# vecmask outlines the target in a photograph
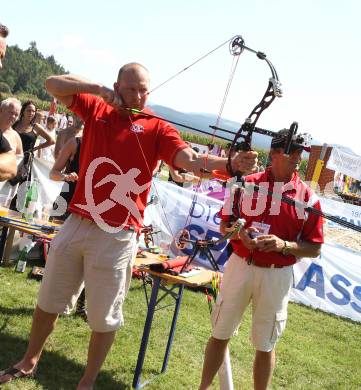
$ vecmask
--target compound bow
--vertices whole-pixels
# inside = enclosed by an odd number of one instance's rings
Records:
[[[165,120],[170,123],[215,137],[226,139],[216,134],[218,130],[228,133],[234,134],[229,153],[227,164],[227,169],[229,177],[218,171],[208,172],[205,166],[204,173],[210,174],[214,177],[226,180],[232,177],[236,178],[238,184],[234,195],[232,209],[235,204],[237,209],[233,213],[232,230],[217,240],[200,240],[202,239],[191,240],[189,231],[184,228],[179,233],[177,238],[174,238],[176,245],[179,249],[184,249],[187,244],[191,244],[193,248],[192,252],[183,268],[184,269],[190,264],[199,252],[207,257],[213,268],[218,271],[219,269],[210,249],[228,240],[235,232],[244,226],[245,221],[240,218],[240,204],[241,188],[245,186],[242,173],[233,171],[231,162],[232,156],[234,151],[248,151],[252,150],[252,139],[253,133],[256,133],[272,137],[280,136],[277,132],[255,127],[262,113],[272,104],[276,97],[282,97],[282,91],[281,86],[276,69],[267,57],[265,53],[247,47],[242,36],[237,35],[216,48],[191,64],[158,86],[154,88],[151,92],[157,89],[203,59],[210,54],[221,47],[226,43],[229,43],[229,50],[231,55],[239,57],[245,50],[255,54],[260,60],[264,60],[267,64],[271,72],[271,76],[269,80],[267,88],[261,100],[254,108],[236,133],[234,133],[217,125],[209,126],[214,132],[212,134],[184,124],[163,118],[148,114],[145,115]],[[298,126],[297,122],[293,122],[284,135],[285,145],[284,150],[285,154],[289,154],[293,143],[297,143],[303,146],[310,146],[310,136],[307,134],[297,134]],[[361,232],[361,228],[339,218],[322,212],[312,207],[304,207],[305,211],[312,212],[332,221],[357,231]],[[287,197],[281,196],[281,200],[293,205],[299,205],[301,203]],[[254,191],[262,191],[257,185],[253,185]],[[139,113],[139,110],[129,109],[131,113]],[[226,92],[227,93],[229,89],[231,81],[230,80]],[[268,191],[268,195],[274,195],[272,191]]]

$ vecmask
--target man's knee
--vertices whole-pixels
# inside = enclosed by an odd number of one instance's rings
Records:
[[[88,322],[89,326],[93,332],[102,333],[116,332],[118,330],[122,327],[124,323],[122,314],[120,317],[116,318],[108,316],[108,317],[104,316],[94,315],[90,312],[88,312]]]
[[[274,356],[275,350],[276,349],[273,349],[269,351],[264,351],[256,350],[256,355],[257,355],[264,358],[268,358],[272,357],[273,354]]]
[[[59,315],[58,313],[51,312],[43,309],[37,304],[35,308],[34,314],[34,318],[37,320],[39,320],[42,322],[51,322],[56,321]]]
[[[275,366],[275,349],[273,349],[273,350],[265,352],[266,351],[262,351],[256,350],[256,352],[254,362],[254,368],[256,371],[260,369],[262,370],[265,369],[273,370]]]
[[[209,339],[208,343],[215,347],[216,348],[223,349],[221,348],[226,348],[228,344],[230,339],[219,339],[212,336]]]

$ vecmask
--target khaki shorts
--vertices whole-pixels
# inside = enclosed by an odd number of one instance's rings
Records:
[[[237,330],[242,318],[243,314],[252,299],[252,342],[256,350],[267,352],[272,350],[286,326],[289,293],[293,280],[293,270],[292,266],[280,268],[263,268],[252,265],[248,265],[246,261],[235,254],[232,254],[226,265],[220,292],[215,306],[212,312],[213,331],[212,336],[217,339],[225,340],[230,338]]]
[[[73,308],[85,283],[88,317],[88,323],[92,330],[99,332],[107,332],[117,330],[123,323],[122,305],[130,284],[133,264],[137,248],[137,234],[132,231],[122,231],[116,234],[107,233],[101,230],[94,222],[71,213],[61,230],[51,243],[48,259],[46,263],[45,271],[38,298],[38,305],[43,311],[51,313],[67,313]]]

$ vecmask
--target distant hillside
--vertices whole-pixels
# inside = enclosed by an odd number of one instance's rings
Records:
[[[186,113],[177,111],[167,107],[150,103],[149,105],[156,114],[160,116],[176,122],[183,123],[190,126],[212,134],[214,129],[209,128],[209,125],[215,125],[217,118],[217,116],[213,114],[203,113]],[[269,150],[271,141],[270,137],[265,136],[258,134],[254,134],[252,140],[252,146],[256,149],[265,150]],[[241,124],[227,119],[222,119],[221,122],[220,127],[235,132],[239,130]],[[233,135],[217,130],[216,135],[219,135],[233,141]],[[180,130],[200,134],[195,131],[186,129],[186,128],[179,126],[175,126]],[[320,145],[323,144],[316,139],[312,139],[312,145]],[[309,154],[305,152],[303,157],[307,159]],[[270,129],[268,130],[276,131],[281,129]],[[341,146],[339,145],[329,145],[332,146]]]
[[[52,99],[45,89],[44,82],[49,75],[66,73],[65,69],[57,63],[53,56],[46,57],[37,49],[36,42],[32,41],[28,49],[24,50],[20,49],[17,45],[8,47],[3,63],[4,67],[0,73],[0,92],[16,94],[17,95],[23,93],[33,95],[42,100],[50,100]]]
[[[158,115],[160,116],[176,122],[183,123],[190,126],[212,134],[214,130],[208,127],[215,124],[217,120],[217,116],[213,114],[201,113],[188,113],[180,112],[164,106],[152,104],[150,104],[151,109]],[[269,149],[271,140],[270,137],[263,136],[259,134],[254,134],[252,141],[252,147],[259,149]],[[220,125],[223,128],[235,132],[239,130],[241,124],[227,119],[222,119]],[[216,134],[226,138],[231,141],[235,137],[230,134],[217,130]],[[198,133],[192,130],[189,130],[180,126],[176,126],[180,130]]]

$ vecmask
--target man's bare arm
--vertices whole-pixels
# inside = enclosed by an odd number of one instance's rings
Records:
[[[246,229],[242,229],[238,232],[235,232],[231,239],[236,240],[241,240],[246,248],[250,250],[256,250],[267,253],[272,252],[282,252],[286,241],[274,235],[262,235],[255,238],[251,238],[250,233],[258,230],[252,226]],[[287,243],[290,247],[289,253],[297,257],[305,257],[314,258],[319,256],[321,252],[321,248],[322,244],[305,241],[293,241]],[[221,221],[220,228],[220,232],[225,235],[230,229],[227,222]]]
[[[8,180],[12,178],[16,175],[17,171],[17,167],[15,154],[14,151],[8,151],[10,152],[0,154],[0,181],[3,181]]]
[[[179,173],[179,171],[169,166],[168,168],[169,172],[169,173],[174,181],[176,182],[183,183],[185,181],[183,176]]]
[[[49,178],[55,181],[77,181],[78,177],[77,173],[73,172],[69,174],[64,174],[63,172],[66,165],[70,158],[75,155],[77,147],[77,143],[75,138],[70,138],[61,149],[59,154],[49,174]]]
[[[48,77],[45,83],[46,88],[49,93],[66,106],[70,106],[72,102],[73,95],[80,93],[88,93],[101,96],[104,100],[110,103],[114,100],[114,91],[98,83],[95,83],[76,75],[67,74],[65,75],[56,75]]]
[[[22,155],[23,153],[23,148],[21,139],[18,133],[16,131],[14,132],[16,140],[16,145],[15,154],[18,155]]]
[[[314,258],[319,256],[321,252],[321,248],[322,244],[305,241],[292,241],[287,243],[290,248],[288,252],[296,257],[305,257]],[[257,250],[265,252],[271,252],[273,251],[278,252],[282,252],[286,241],[274,235],[264,235],[257,237]]]
[[[227,172],[226,165],[228,159],[210,155],[199,154],[190,148],[185,148],[177,153],[174,160],[174,165],[179,168],[183,168],[190,172],[192,172],[198,176],[207,177],[201,172],[202,168],[206,168],[208,171],[219,170],[225,173]],[[248,152],[241,152],[232,158],[232,167],[233,171],[239,171],[246,174],[254,172],[257,167],[257,159],[258,153],[253,151]]]

